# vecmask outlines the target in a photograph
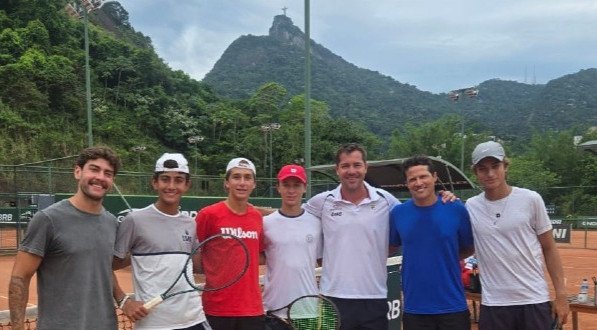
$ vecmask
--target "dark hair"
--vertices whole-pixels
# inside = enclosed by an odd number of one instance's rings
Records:
[[[360,144],[356,143],[348,143],[340,146],[337,151],[335,157],[335,164],[339,166],[340,160],[340,158],[342,154],[349,154],[356,151],[360,152],[362,154],[362,158],[365,163],[367,162],[367,154],[365,150]]]
[[[505,168],[509,168],[507,167],[511,164],[511,160],[507,157],[504,157],[502,161],[501,161],[504,165]],[[473,173],[475,173],[477,166],[477,164],[474,164],[470,166],[473,171]]]
[[[430,173],[434,173],[436,172],[432,161],[428,156],[424,155],[416,155],[405,160],[402,165],[402,170],[405,178],[406,178],[406,174],[409,168],[420,165],[427,166]]]
[[[163,167],[166,168],[171,169],[180,167],[177,161],[172,159],[167,159],[169,160],[164,161]],[[167,171],[162,171],[158,172],[154,172],[153,179],[154,181],[158,179],[159,175],[166,172]],[[186,181],[190,181],[190,175],[189,173],[185,173],[184,172]]]
[[[114,171],[114,175],[116,175],[121,166],[121,162],[118,156],[113,150],[106,146],[98,146],[96,147],[90,147],[85,149],[78,155],[76,160],[75,165],[81,168],[83,168],[86,163],[91,160],[100,159],[105,159],[112,166]]]
[[[232,169],[235,169],[234,168],[230,169],[230,170],[226,172],[225,177],[225,181],[228,181],[231,175],[232,171]],[[256,182],[256,174],[252,171],[251,170],[253,178]]]
[[[153,180],[156,181],[157,181],[160,175],[164,173],[166,173],[166,171],[163,171],[159,172],[155,172],[153,175]],[[185,175],[185,179],[187,182],[190,181],[190,174],[188,173],[182,173]],[[178,171],[177,173],[179,173]]]

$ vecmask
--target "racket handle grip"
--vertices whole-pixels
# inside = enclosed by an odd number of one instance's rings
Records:
[[[163,300],[163,298],[161,296],[157,296],[144,304],[143,307],[149,310],[150,309],[161,303]]]

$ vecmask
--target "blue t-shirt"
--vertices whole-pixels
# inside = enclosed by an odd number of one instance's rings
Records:
[[[461,276],[460,260],[459,253],[460,249],[473,246],[473,238],[469,215],[465,207],[460,201],[444,203],[439,199],[435,204],[427,207],[416,206],[412,200],[394,207],[390,214],[390,245],[402,246],[403,253],[402,276],[402,284],[404,296],[404,312],[414,314],[439,314],[459,312],[466,310],[467,306]]]

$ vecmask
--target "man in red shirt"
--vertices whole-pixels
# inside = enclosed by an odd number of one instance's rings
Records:
[[[234,158],[228,163],[224,185],[228,195],[224,201],[205,207],[199,211],[196,218],[198,239],[202,241],[211,236],[218,234],[232,234],[242,239],[249,251],[249,268],[239,281],[231,286],[217,291],[203,292],[202,297],[204,310],[208,321],[214,330],[262,330],[264,326],[264,315],[262,299],[259,283],[259,255],[263,250],[263,222],[261,213],[248,203],[249,198],[256,185],[256,172],[254,164],[246,158]],[[210,260],[203,259],[203,268],[210,268]]]

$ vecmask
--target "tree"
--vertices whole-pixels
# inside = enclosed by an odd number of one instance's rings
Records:
[[[259,87],[252,97],[248,100],[248,104],[251,110],[253,116],[263,115],[259,120],[266,120],[260,123],[272,122],[277,120],[279,110],[282,105],[288,91],[282,86],[274,82],[269,82]],[[260,124],[258,121],[256,124]]]
[[[404,158],[419,154],[439,157],[444,159],[453,164],[460,164],[462,138],[460,130],[460,119],[455,115],[447,115],[437,120],[429,122],[424,122],[417,125],[409,123],[402,129],[393,132],[389,145],[388,158]],[[478,128],[474,125],[469,125],[469,129],[465,130],[465,143],[464,156],[465,160],[469,159],[473,149],[479,143],[489,140],[489,133],[478,133]],[[465,166],[465,173],[470,170]],[[465,164],[471,163],[465,161]]]
[[[21,36],[15,31],[10,28],[6,28],[0,32],[0,49],[2,49],[2,52],[0,56],[0,65],[4,64],[13,63],[20,57],[25,48]]]
[[[579,175],[581,160],[583,156],[581,151],[577,150],[573,142],[573,135],[572,130],[559,131],[561,132],[551,131],[542,134],[538,133],[534,133],[530,143],[530,148],[529,152],[531,157],[538,160],[547,168],[554,172],[561,178],[561,182],[567,185],[577,185],[581,179]]]
[[[527,157],[519,157],[517,158],[513,158],[508,170],[508,180],[511,185],[522,187],[537,191],[539,194],[547,196],[548,188],[560,184],[559,176],[548,169],[538,160]]]
[[[45,26],[39,19],[35,19],[35,20],[28,22],[27,27],[23,29],[19,29],[19,33],[20,33],[23,41],[24,47],[29,48],[34,47],[46,53],[49,51],[51,46],[49,33]]]

